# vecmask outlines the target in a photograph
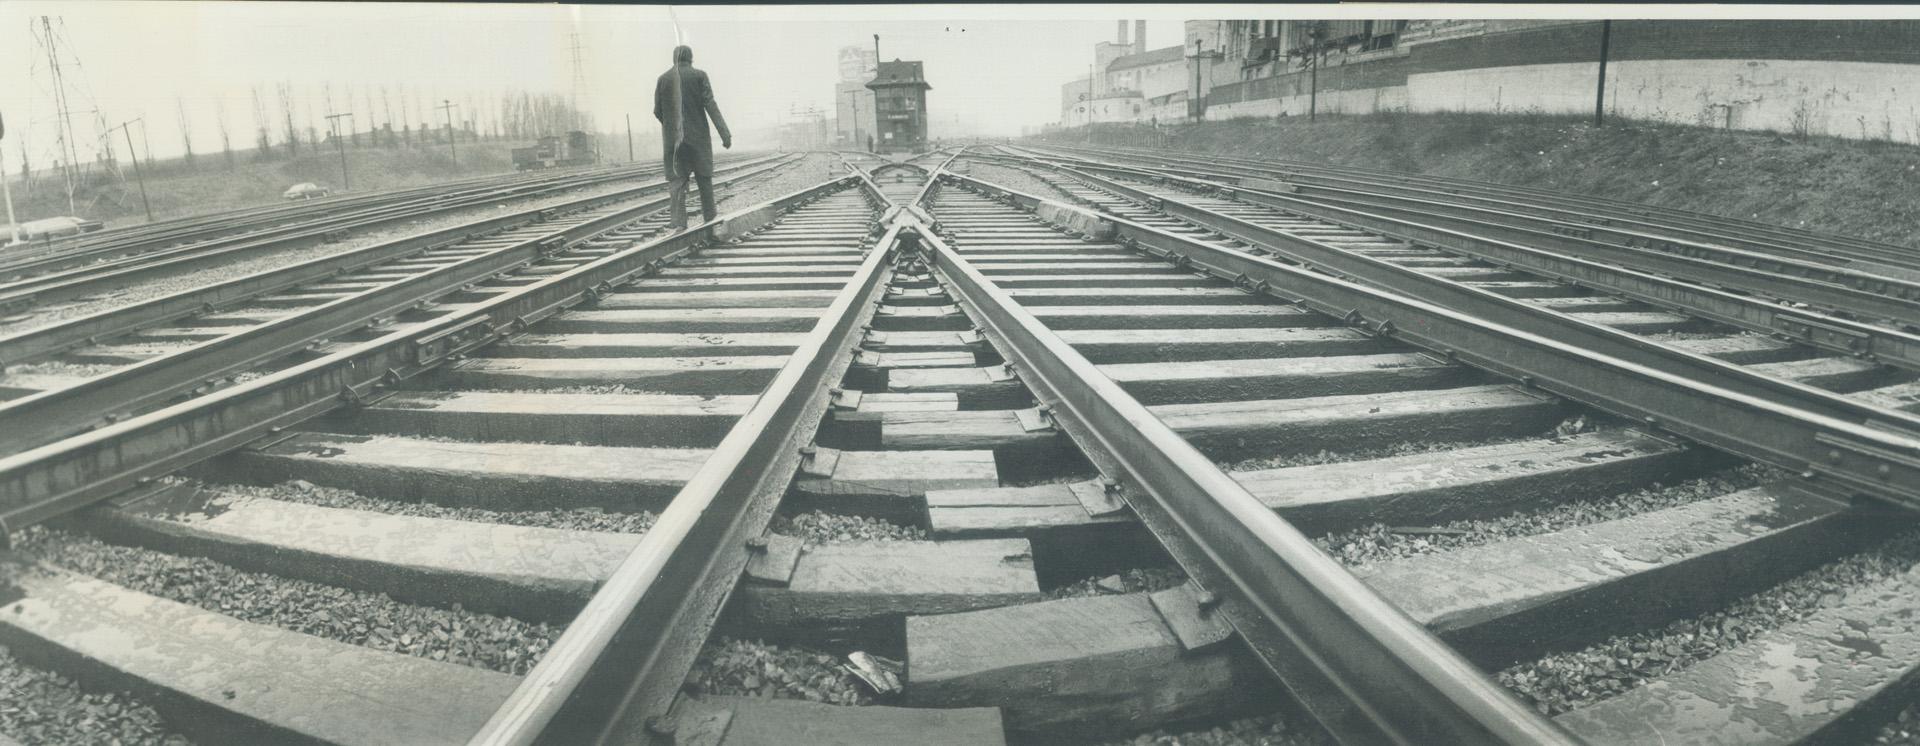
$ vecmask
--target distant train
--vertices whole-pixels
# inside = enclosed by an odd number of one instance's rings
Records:
[[[539,138],[537,144],[531,147],[512,149],[512,159],[517,170],[521,171],[561,167],[588,165],[598,162],[598,155],[593,146],[591,136],[582,131],[570,131],[564,137],[550,136]]]

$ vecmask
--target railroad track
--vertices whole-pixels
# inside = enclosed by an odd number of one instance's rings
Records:
[[[349,195],[191,216],[14,247],[0,257],[0,276],[16,279],[174,246],[238,234],[254,233],[295,223],[310,223],[351,213],[365,217],[384,209],[409,208],[414,210],[456,198],[489,195],[506,197],[551,183],[578,182],[635,171],[648,172],[658,168],[624,166],[612,168],[575,170],[559,174],[548,173],[490,176],[370,194]]]
[[[1712,287],[1734,289],[1759,297],[1818,309],[1825,313],[1909,331],[1920,330],[1920,268],[1911,258],[1897,262],[1862,263],[1819,251],[1781,245],[1685,239],[1671,232],[1653,232],[1617,227],[1595,219],[1576,222],[1469,204],[1458,198],[1404,197],[1378,192],[1335,190],[1262,180],[1237,180],[1233,187],[1172,174],[1160,177],[1190,185],[1206,184],[1223,195],[1314,217],[1366,228],[1405,224],[1445,232],[1466,232],[1499,242],[1524,245],[1553,253],[1623,266]],[[1093,170],[1119,175],[1142,172],[1096,164],[1082,164]]]
[[[1139,150],[1048,148],[1052,152],[1088,154],[1112,162],[1132,162],[1179,169],[1181,173],[1234,182],[1246,177],[1283,181],[1306,188],[1305,194],[1355,198],[1383,194],[1524,213],[1535,217],[1552,218],[1575,227],[1606,226],[1840,266],[1853,266],[1912,279],[1920,260],[1912,248],[1646,204],[1493,183],[1369,169]]]
[[[1098,212],[991,184],[944,160],[845,176],[682,234],[630,244],[499,292],[416,328],[386,330],[278,372],[0,460],[0,502],[27,553],[71,561],[111,542],[155,563],[200,556],[242,574],[318,584],[324,594],[386,593],[385,616],[460,608],[455,633],[503,619],[567,626],[514,664],[461,646],[311,622],[266,624],[167,597],[165,582],[103,580],[41,565],[17,575],[0,634],[20,658],[139,694],[203,740],[298,736],[338,742],[424,741],[981,742],[1104,738],[1275,707],[1282,689],[1342,740],[1424,742],[1681,741],[1734,732],[1780,742],[1872,725],[1917,662],[1906,575],[1895,573],[1626,693],[1545,718],[1482,673],[1712,611],[1912,525],[1905,513],[1846,506],[1836,495],[1900,500],[1907,473],[1886,480],[1847,457],[1798,477],[1741,464],[1746,395],[1614,356],[1604,334],[1557,339],[1412,296],[1290,264],[1192,225],[1194,211],[1151,214],[1063,179],[1054,183]],[[1382,523],[1444,534],[1446,521],[1505,518],[1547,528],[1345,569],[1308,537],[1345,537]],[[811,702],[831,668],[799,680],[769,666],[727,676],[707,638],[760,638],[861,669],[885,694],[834,688],[834,705]],[[1760,413],[1840,444],[1912,449],[1911,438],[1803,412],[1813,398]],[[844,542],[803,530],[816,521],[853,521],[895,541]],[[1790,688],[1728,683],[1781,680],[1795,664],[1823,672]],[[153,645],[119,646],[83,631],[103,625]],[[1640,490],[1634,511],[1578,510]],[[20,529],[58,513],[62,530]],[[1666,406],[1648,423],[1629,407]]]
[[[106,297],[128,286],[156,277],[227,264],[261,254],[329,243],[360,233],[396,227],[422,219],[511,200],[550,198],[571,191],[656,175],[659,168],[649,166],[517,180],[508,183],[375,200],[346,209],[292,222],[275,219],[257,227],[238,221],[246,230],[196,228],[183,237],[169,236],[68,251],[1,270],[0,308],[19,310],[62,302]]]
[[[14,361],[0,378],[0,417],[19,424],[0,436],[0,448],[15,453],[189,397],[202,396],[269,370],[267,360],[284,367],[393,329],[425,325],[515,284],[504,276],[518,272],[522,285],[538,275],[562,271],[611,252],[611,246],[653,235],[665,225],[664,182],[654,181],[634,188],[423,233],[75,319],[0,339],[0,358]],[[719,186],[759,177],[791,163],[791,159],[765,159],[723,168]]]

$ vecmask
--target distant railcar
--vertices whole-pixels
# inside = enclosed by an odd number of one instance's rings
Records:
[[[512,158],[516,169],[521,171],[587,165],[598,162],[598,155],[593,146],[591,136],[582,131],[570,131],[565,137],[549,136],[539,138],[535,146],[512,149]]]

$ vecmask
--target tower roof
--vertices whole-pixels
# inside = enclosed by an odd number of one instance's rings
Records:
[[[932,88],[923,78],[923,63],[919,61],[902,61],[897,59],[890,62],[880,62],[874,79],[866,84],[868,88],[898,87],[916,87],[927,89]]]

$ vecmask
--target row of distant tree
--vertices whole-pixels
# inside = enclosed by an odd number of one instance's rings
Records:
[[[208,157],[216,155],[223,166],[232,170],[242,158],[258,161],[291,158],[316,147],[332,148],[336,131],[348,148],[394,148],[445,145],[448,141],[523,140],[575,130],[593,130],[592,118],[572,105],[565,95],[522,91],[453,97],[423,96],[412,90],[391,91],[386,87],[336,91],[332,85],[323,86],[320,97],[301,97],[291,84],[256,85],[251,89],[252,132],[235,128],[225,100],[216,100],[211,116],[221,149],[215,154],[195,149],[195,129],[205,124],[203,113],[198,122],[183,98],[176,98],[175,114],[183,147],[182,166],[196,171]],[[30,181],[48,172],[37,172],[23,137],[18,152],[20,169]],[[117,171],[112,143],[104,140],[100,158],[108,173]],[[84,167],[86,181],[108,176]],[[329,121],[328,114],[345,115]],[[251,146],[243,141],[251,134]]]
[[[492,97],[465,96],[458,99],[430,96],[424,101],[412,90],[393,96],[382,86],[377,102],[371,88],[362,88],[362,96],[357,101],[350,91],[337,104],[331,85],[323,87],[324,114],[308,111],[303,123],[296,116],[295,96],[291,84],[276,84],[277,111],[268,107],[269,98],[258,85],[252,91],[254,132],[253,155],[259,159],[298,155],[302,147],[329,144],[334,136],[345,137],[347,146],[398,147],[447,142],[448,137],[470,139],[526,139],[578,129],[591,129],[591,117],[572,106],[566,96],[551,93],[511,92]],[[234,156],[224,110],[216,110],[223,150],[230,164]],[[183,106],[179,108],[188,161],[193,160],[191,127]],[[316,121],[330,114],[344,114],[337,125]]]

